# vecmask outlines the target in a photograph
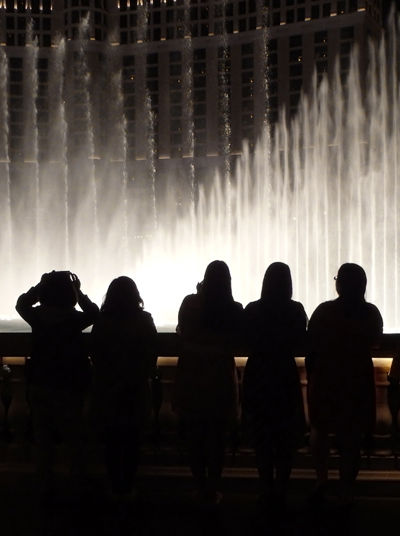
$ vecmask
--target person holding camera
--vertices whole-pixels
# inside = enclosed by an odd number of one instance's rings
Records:
[[[41,493],[45,496],[51,495],[53,484],[53,464],[56,440],[61,437],[69,447],[71,462],[71,472],[77,476],[83,467],[81,423],[84,399],[90,380],[90,363],[82,334],[83,330],[94,323],[99,311],[97,306],[81,290],[80,282],[77,276],[68,271],[53,271],[42,275],[40,282],[18,298],[16,306],[17,313],[32,327],[32,352],[27,364],[27,395],[32,414],[32,422],[35,442],[37,446],[37,468]],[[77,303],[82,311],[75,308]]]

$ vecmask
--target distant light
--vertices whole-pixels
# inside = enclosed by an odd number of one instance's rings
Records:
[[[280,24],[281,25],[286,25],[286,22],[285,21],[281,21]]]
[[[360,12],[366,11],[366,8],[364,7],[359,7],[357,11]]]
[[[311,17],[307,17],[304,19],[306,22],[311,21]]]
[[[332,17],[337,16],[337,13],[335,12],[333,12],[329,15]]]

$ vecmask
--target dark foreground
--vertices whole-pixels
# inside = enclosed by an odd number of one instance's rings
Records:
[[[398,533],[400,525],[400,476],[398,472],[377,472],[371,481],[366,472],[357,484],[357,495],[356,504],[350,508],[340,507],[334,496],[334,488],[328,503],[318,511],[308,506],[307,497],[313,486],[310,472],[298,471],[293,479],[287,513],[283,516],[276,516],[259,506],[257,500],[257,481],[253,470],[230,470],[224,480],[224,496],[220,506],[212,508],[198,505],[193,498],[190,477],[185,470],[171,468],[162,472],[148,468],[140,477],[138,484],[139,493],[137,499],[120,504],[109,495],[102,474],[96,474],[83,484],[71,484],[64,473],[57,474],[57,489],[45,504],[39,501],[36,491],[34,474],[30,465],[0,466],[0,528],[2,536],[55,535],[59,536],[158,535],[168,534],[189,536],[222,534],[231,536],[240,535],[358,535],[362,536]]]

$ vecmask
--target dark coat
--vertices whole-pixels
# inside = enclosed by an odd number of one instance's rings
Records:
[[[306,360],[308,376],[308,401],[311,426],[334,432],[356,426],[365,432],[372,432],[375,421],[375,392],[373,362],[371,356],[373,346],[378,340],[383,328],[383,321],[378,309],[373,305],[363,301],[353,305],[347,304],[342,298],[323,303],[317,307],[309,322],[309,353]]]
[[[94,367],[94,408],[97,414],[97,419],[104,424],[142,423],[148,414],[150,405],[149,378],[151,372],[156,363],[156,330],[152,317],[148,312],[139,309],[134,314],[126,316],[116,316],[105,313],[100,314],[92,330],[92,349],[91,353]]]
[[[241,303],[233,302],[226,305],[223,311],[219,311],[214,317],[208,315],[205,306],[204,300],[201,294],[185,296],[180,309],[178,331],[181,337],[182,349],[178,361],[176,376],[174,403],[174,408],[180,416],[186,418],[210,416],[225,419],[233,418],[237,415],[238,397],[237,375],[234,358],[234,350],[235,344],[240,338],[243,311]]]
[[[82,391],[87,388],[90,377],[90,365],[88,357],[88,350],[83,341],[82,331],[94,322],[98,314],[98,307],[86,296],[80,293],[79,300],[79,305],[83,311],[79,311],[72,307],[63,307],[40,305],[34,307],[38,300],[36,288],[34,287],[18,298],[16,309],[19,314],[32,327],[32,352],[28,367],[28,380],[31,384],[50,388],[77,391]]]
[[[304,417],[301,390],[295,358],[295,352],[305,339],[307,316],[301,303],[290,300],[277,303],[263,299],[249,304],[245,309],[246,338],[249,349],[249,356],[246,364],[243,383],[243,405],[245,412],[258,421],[264,422],[265,426],[293,426],[298,429],[304,427]]]

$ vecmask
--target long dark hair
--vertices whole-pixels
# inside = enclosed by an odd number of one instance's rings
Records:
[[[206,269],[203,281],[199,286],[199,294],[204,298],[204,318],[205,324],[211,327],[216,327],[226,320],[225,316],[229,311],[234,301],[232,296],[231,277],[228,265],[223,261],[219,260],[215,260],[208,265]]]
[[[292,296],[292,281],[290,269],[287,264],[280,262],[275,262],[268,267],[265,273],[262,286],[261,299],[264,302],[268,301],[279,302],[287,302],[291,300]]]
[[[123,316],[130,315],[135,313],[143,308],[143,302],[136,285],[132,279],[126,276],[120,276],[112,281],[109,286],[101,308],[101,312],[112,315],[119,316]]]

